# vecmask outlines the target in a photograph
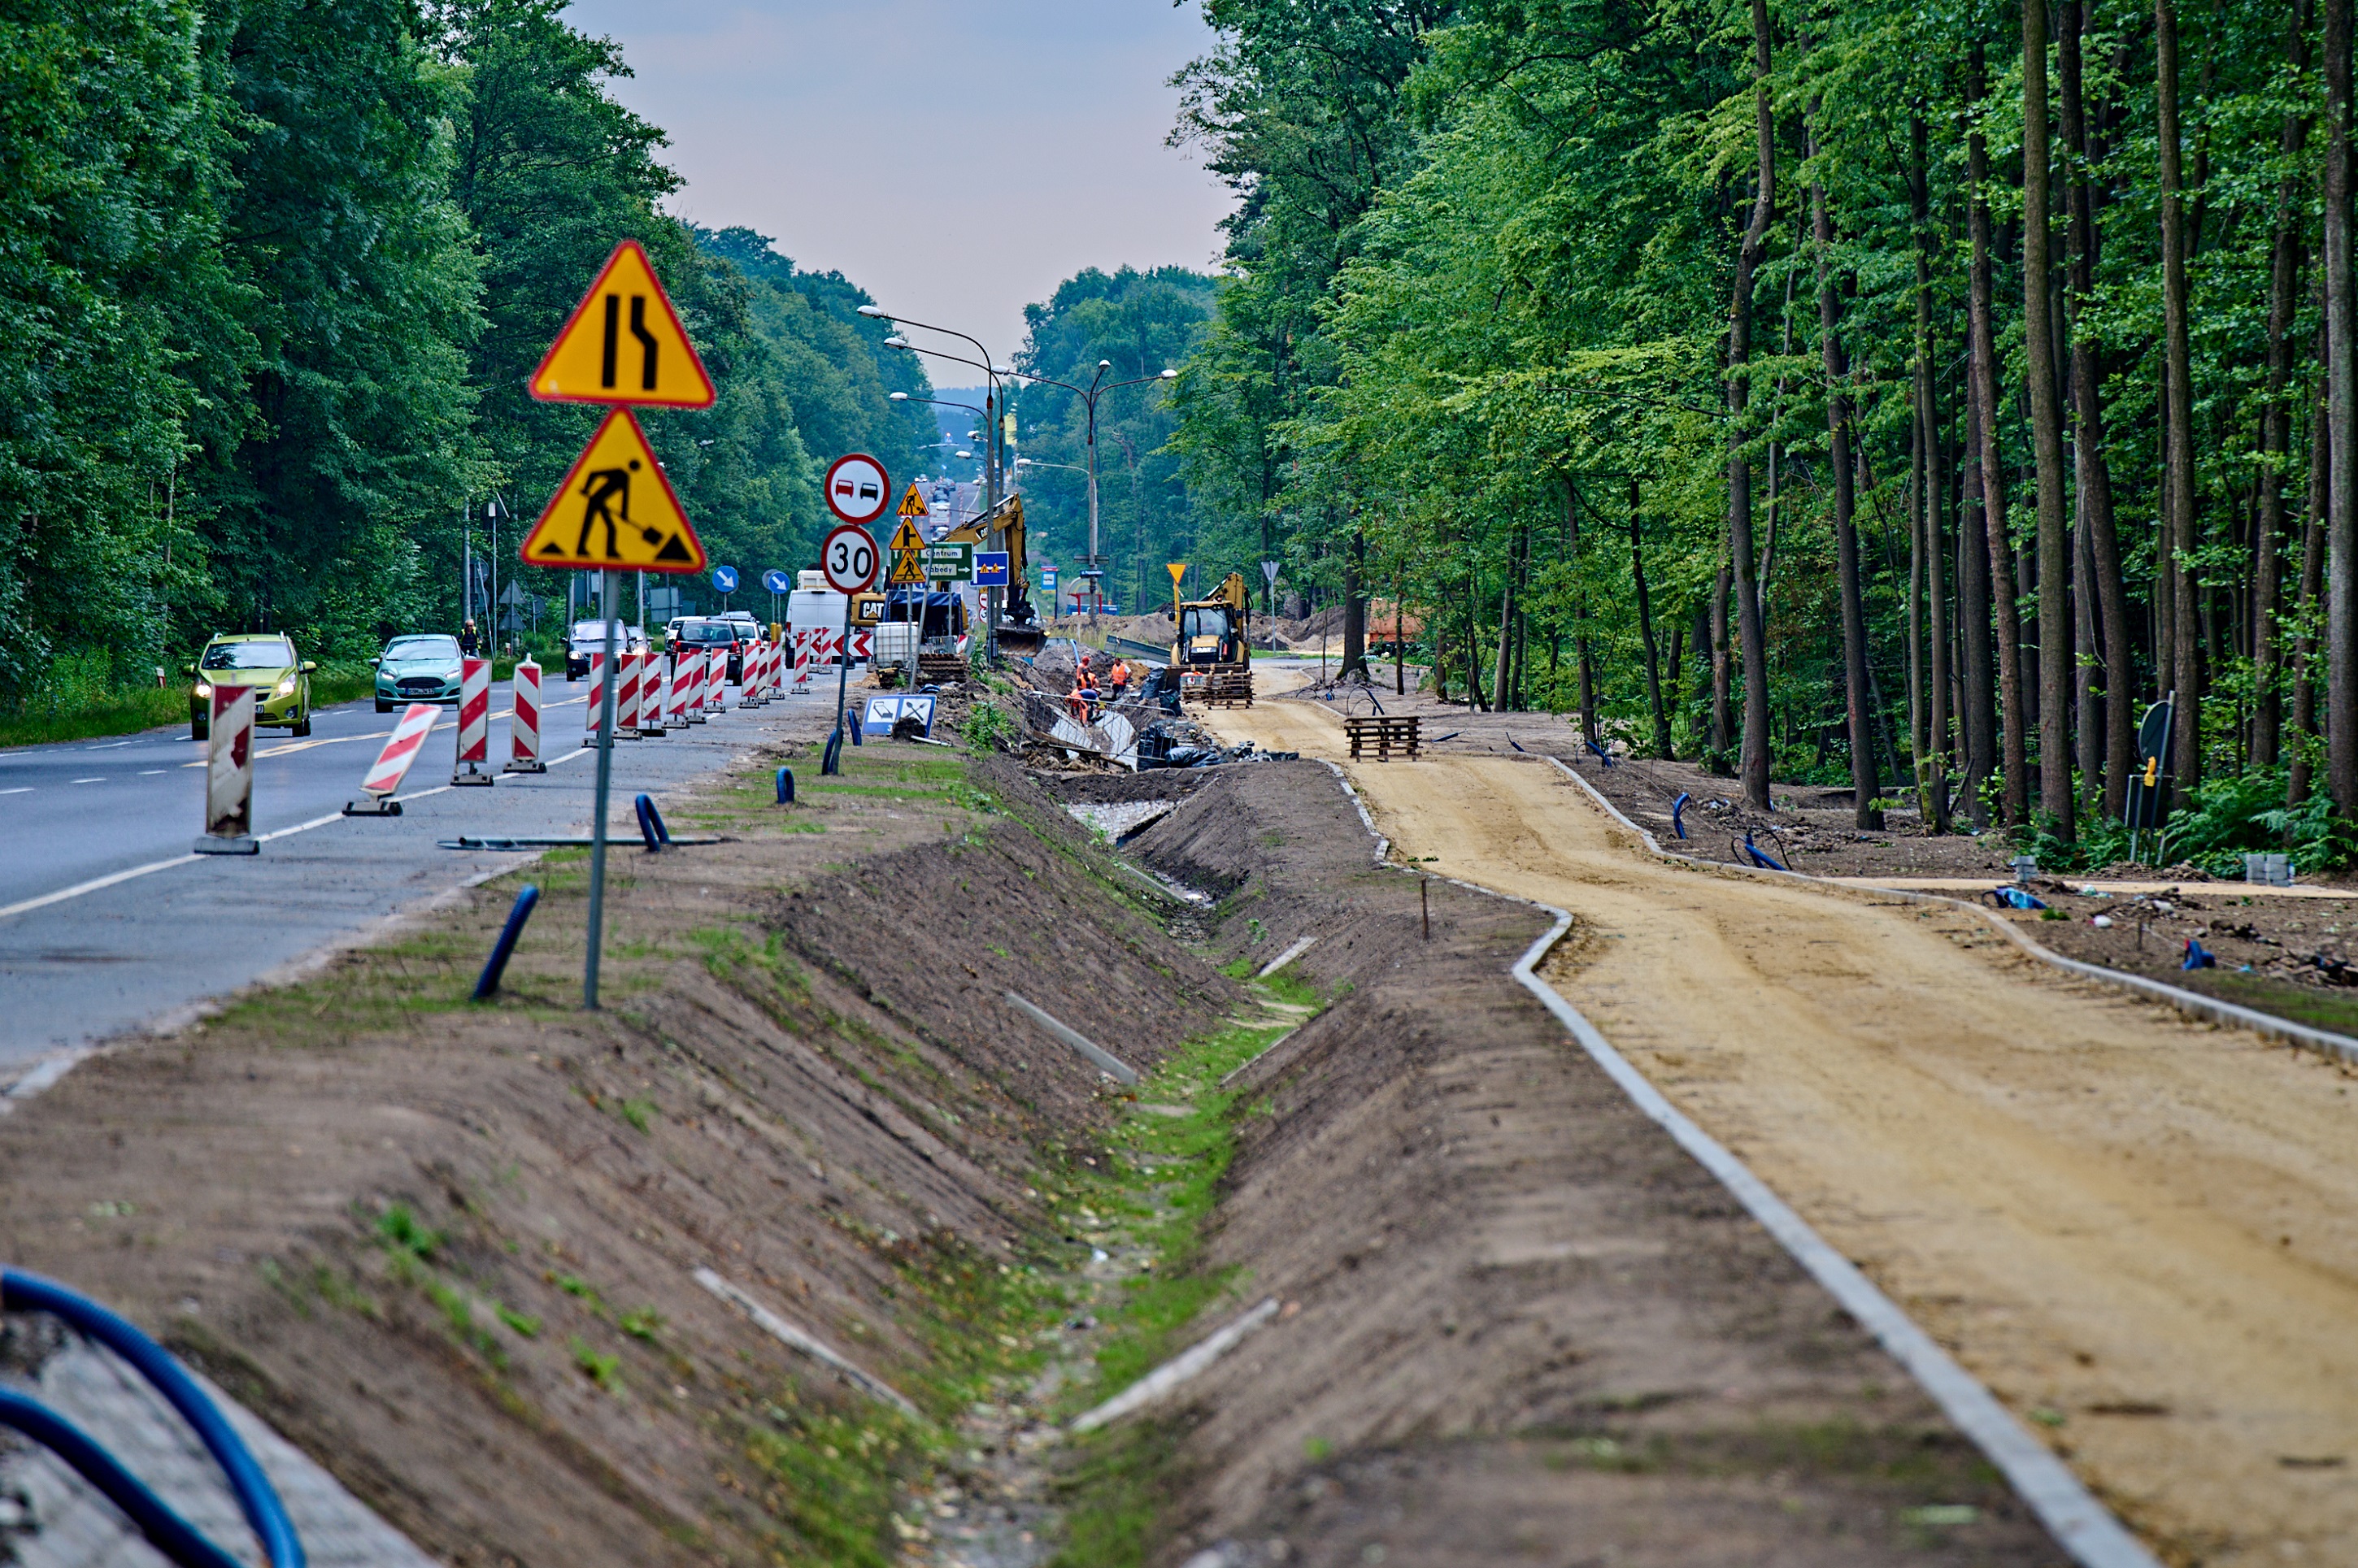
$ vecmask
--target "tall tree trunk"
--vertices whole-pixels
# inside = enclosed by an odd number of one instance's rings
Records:
[[[1639,481],[1634,475],[1628,481],[1628,523],[1633,578],[1646,668],[1647,689],[1655,738],[1656,755],[1668,759],[1674,755],[1670,721],[1664,703],[1657,643],[1650,611],[1650,602],[1642,554]]]
[[[1774,211],[1775,159],[1773,112],[1768,79],[1772,66],[1770,26],[1766,0],[1751,0],[1756,90],[1757,185],[1755,204],[1737,254],[1730,319],[1726,395],[1730,416],[1728,438],[1728,545],[1733,568],[1745,686],[1742,772],[1746,802],[1758,810],[1770,809],[1768,677],[1760,601],[1755,579],[1750,463],[1743,450],[1748,388],[1748,363],[1755,276]]]
[[[1920,113],[1910,117],[1911,215],[1915,222],[1916,325],[1914,384],[1917,430],[1925,457],[1920,533],[1923,542],[1930,616],[1928,802],[1926,819],[1937,834],[1949,831],[1948,760],[1950,750],[1950,658],[1943,548],[1947,477],[1942,460],[1943,450],[1931,333],[1932,304],[1927,153],[1928,129]]]
[[[1855,825],[1860,829],[1880,831],[1883,827],[1874,737],[1865,620],[1855,519],[1855,471],[1850,449],[1850,406],[1845,392],[1849,370],[1839,333],[1840,302],[1829,259],[1833,236],[1823,183],[1812,182],[1811,194],[1819,295],[1822,360],[1826,379],[1826,406],[1831,445],[1829,462],[1833,481],[1839,593],[1844,655],[1847,729],[1854,785]]]
[[[1732,773],[1730,752],[1733,736],[1732,680],[1734,663],[1729,643],[1729,610],[1733,573],[1728,562],[1724,559],[1714,578],[1714,589],[1708,611],[1708,646],[1711,659],[1710,770],[1725,777]]]
[[[1972,374],[1977,439],[1975,460],[1983,505],[1983,533],[1988,558],[1996,622],[2002,753],[2001,804],[2004,822],[2020,824],[2028,815],[2024,698],[2020,656],[2022,642],[2016,577],[1997,432],[1997,368],[1993,325],[1991,223],[1986,193],[1989,178],[1987,146],[1980,115],[1986,110],[1986,67],[1983,46],[1976,41],[1970,56],[1968,92],[1973,107],[1968,136],[1971,238],[1970,314]]]
[[[1982,488],[1983,467],[1980,461],[1980,416],[1976,398],[1964,397],[1967,460],[1962,463],[1963,487],[1959,526],[1958,567],[1966,761],[1963,781],[1968,817],[1977,827],[1989,825],[1987,783],[1996,775],[1997,752],[1992,640],[1992,554],[1987,542],[1987,520]]]
[[[1366,658],[1365,535],[1362,529],[1355,526],[1346,551],[1343,589],[1344,604],[1342,660],[1337,672],[1338,680],[1356,674],[1363,680],[1369,679]]]
[[[2106,747],[2099,666],[2085,656],[2075,662],[2076,752],[2082,804],[2092,812],[2099,809]],[[2102,646],[2094,586],[2095,574],[2090,525],[2083,512],[2074,522],[2071,543],[2075,583],[2072,602],[2076,648],[2093,650]]]
[[[1514,547],[1510,541],[1510,553],[1501,593],[1501,621],[1494,658],[1492,690],[1494,710],[1503,712],[1510,710],[1512,704],[1511,653],[1516,606],[1516,581]]]
[[[1909,472],[1905,493],[1909,524],[1909,572],[1906,606],[1907,674],[1910,757],[1920,823],[1931,821],[1926,760],[1930,752],[1923,636],[1926,618],[1924,520],[1927,466],[1921,419],[1911,418]]]
[[[1478,619],[1479,606],[1478,571],[1470,568],[1466,603],[1466,633],[1465,646],[1468,691],[1467,699],[1469,712],[1488,710],[1481,678],[1479,649],[1482,640]]]
[[[2263,449],[2255,527],[2253,654],[2256,697],[2252,741],[2253,762],[2271,767],[2279,761],[2282,680],[2278,622],[2284,519],[2284,466],[2288,457],[2291,416],[2289,330],[2299,295],[2303,215],[2298,205],[2299,191],[2294,174],[2288,173],[2280,185],[2272,256],[2267,341],[2267,395],[2263,414]],[[2288,27],[2288,61],[2296,74],[2305,69],[2309,5],[2307,0],[2295,0]],[[2279,139],[2288,163],[2296,163],[2306,141],[2307,116],[2288,112]]]
[[[2287,806],[2295,808],[2307,801],[2311,783],[2310,746],[2307,742],[2315,736],[2314,633],[2326,546],[2324,516],[2330,483],[2326,394],[2320,387],[2312,408],[2309,479],[2299,596],[2299,627],[2294,644],[2291,727],[2295,740],[2288,770]],[[2323,348],[2321,329],[2319,348]]]
[[[2178,792],[2190,793],[2201,784],[2201,644],[2197,579],[2190,565],[2196,546],[2194,472],[2186,269],[2186,238],[2179,97],[2179,59],[2173,0],[2155,0],[2157,122],[2161,209],[2163,308],[2165,339],[2168,498],[2164,538],[2177,568],[2174,577],[2175,686],[2178,693],[2170,769]]]
[[[2128,773],[2134,764],[2136,694],[2131,626],[2104,443],[2104,423],[2101,398],[2104,372],[2103,349],[2092,332],[2073,331],[2071,373],[2075,427],[2073,447],[2081,512],[2086,520],[2102,647],[2105,704],[2103,809],[2107,817],[2118,818],[2125,808]],[[2094,221],[2096,193],[2087,168],[2093,154],[2082,89],[2082,40],[2087,20],[2079,0],[2066,0],[2059,8],[2062,123],[2073,169],[2069,185],[2072,244],[2071,287],[2076,319],[2093,295],[2101,236]]]
[[[1404,675],[1406,634],[1404,629],[1404,567],[1396,566],[1392,644],[1396,695],[1405,696],[1405,679]]]
[[[2352,0],[2324,0],[2324,40],[2328,139],[2323,235],[2328,352],[2326,538],[2328,785],[2337,809],[2345,815],[2358,812],[2358,300],[2353,300],[2352,242]]]
[[[2023,80],[2024,321],[2037,478],[2039,631],[2040,808],[2053,835],[2067,845],[2076,839],[2076,805],[2072,780],[2073,628],[2070,606],[2071,528],[2055,362],[2050,265],[2050,171],[2046,0],[2022,0]]]

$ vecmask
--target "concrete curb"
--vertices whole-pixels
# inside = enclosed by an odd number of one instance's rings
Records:
[[[1638,1108],[1700,1162],[1841,1306],[1867,1329],[1982,1452],[2081,1568],[2160,1568],[2157,1559],[2091,1494],[2075,1475],[1897,1305],[1731,1153],[1677,1108],[1564,998],[1536,975],[1536,968],[1570,930],[1573,917],[1564,910],[1452,878],[1451,884],[1547,912],[1555,923],[1526,950],[1509,971],[1556,1019]],[[1570,769],[1549,758],[1618,821],[1639,832],[1655,854],[1666,860],[1687,860],[1668,854]],[[1327,763],[1357,805],[1359,798],[1336,764]],[[1378,834],[1379,860],[1389,854],[1389,842]],[[1376,833],[1363,804],[1359,813]]]

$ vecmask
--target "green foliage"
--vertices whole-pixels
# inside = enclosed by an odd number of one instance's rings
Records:
[[[2194,791],[2190,802],[2169,814],[2157,860],[2165,864],[2189,860],[2217,876],[2242,880],[2242,855],[2248,852],[2287,852],[2303,871],[2336,871],[2349,864],[2358,842],[2347,823],[2334,818],[2330,798],[2315,791],[2300,807],[2287,808],[2284,773],[2280,769],[2255,769],[2212,778]]]
[[[377,1221],[376,1229],[379,1238],[389,1246],[421,1261],[430,1261],[447,1240],[446,1234],[424,1226],[406,1203],[395,1202],[388,1207]]]
[[[610,1393],[619,1393],[622,1387],[618,1356],[598,1352],[578,1335],[568,1338],[568,1349],[576,1368],[601,1389]]]

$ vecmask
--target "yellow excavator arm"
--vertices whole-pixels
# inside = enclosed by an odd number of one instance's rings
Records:
[[[1009,574],[1000,634],[1001,643],[1020,649],[1038,645],[1037,613],[1028,600],[1028,557],[1024,515],[1021,494],[1008,496],[989,512],[943,535],[941,544],[970,544],[980,549],[1001,548],[1009,555]]]

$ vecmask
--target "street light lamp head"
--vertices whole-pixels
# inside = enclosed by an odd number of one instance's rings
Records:
[[[1011,367],[1004,365],[991,365],[990,370],[993,374],[1007,376],[1011,376],[1016,373]]]
[[[1160,379],[1167,381],[1175,380],[1179,373],[1176,369],[1166,367],[1160,374]]]
[[[896,334],[883,341],[886,347],[906,351],[910,346],[905,337]]]
[[[969,449],[959,449],[954,455],[957,458],[963,460],[970,460],[974,454]]]
[[[880,307],[871,303],[859,307],[857,313],[864,317],[889,319],[891,314]]]
[[[1098,370],[1107,370],[1112,368],[1110,360],[1101,359],[1098,363]]]
[[[909,395],[904,392],[894,392],[889,395],[888,400],[895,402],[905,402],[909,400]]]

